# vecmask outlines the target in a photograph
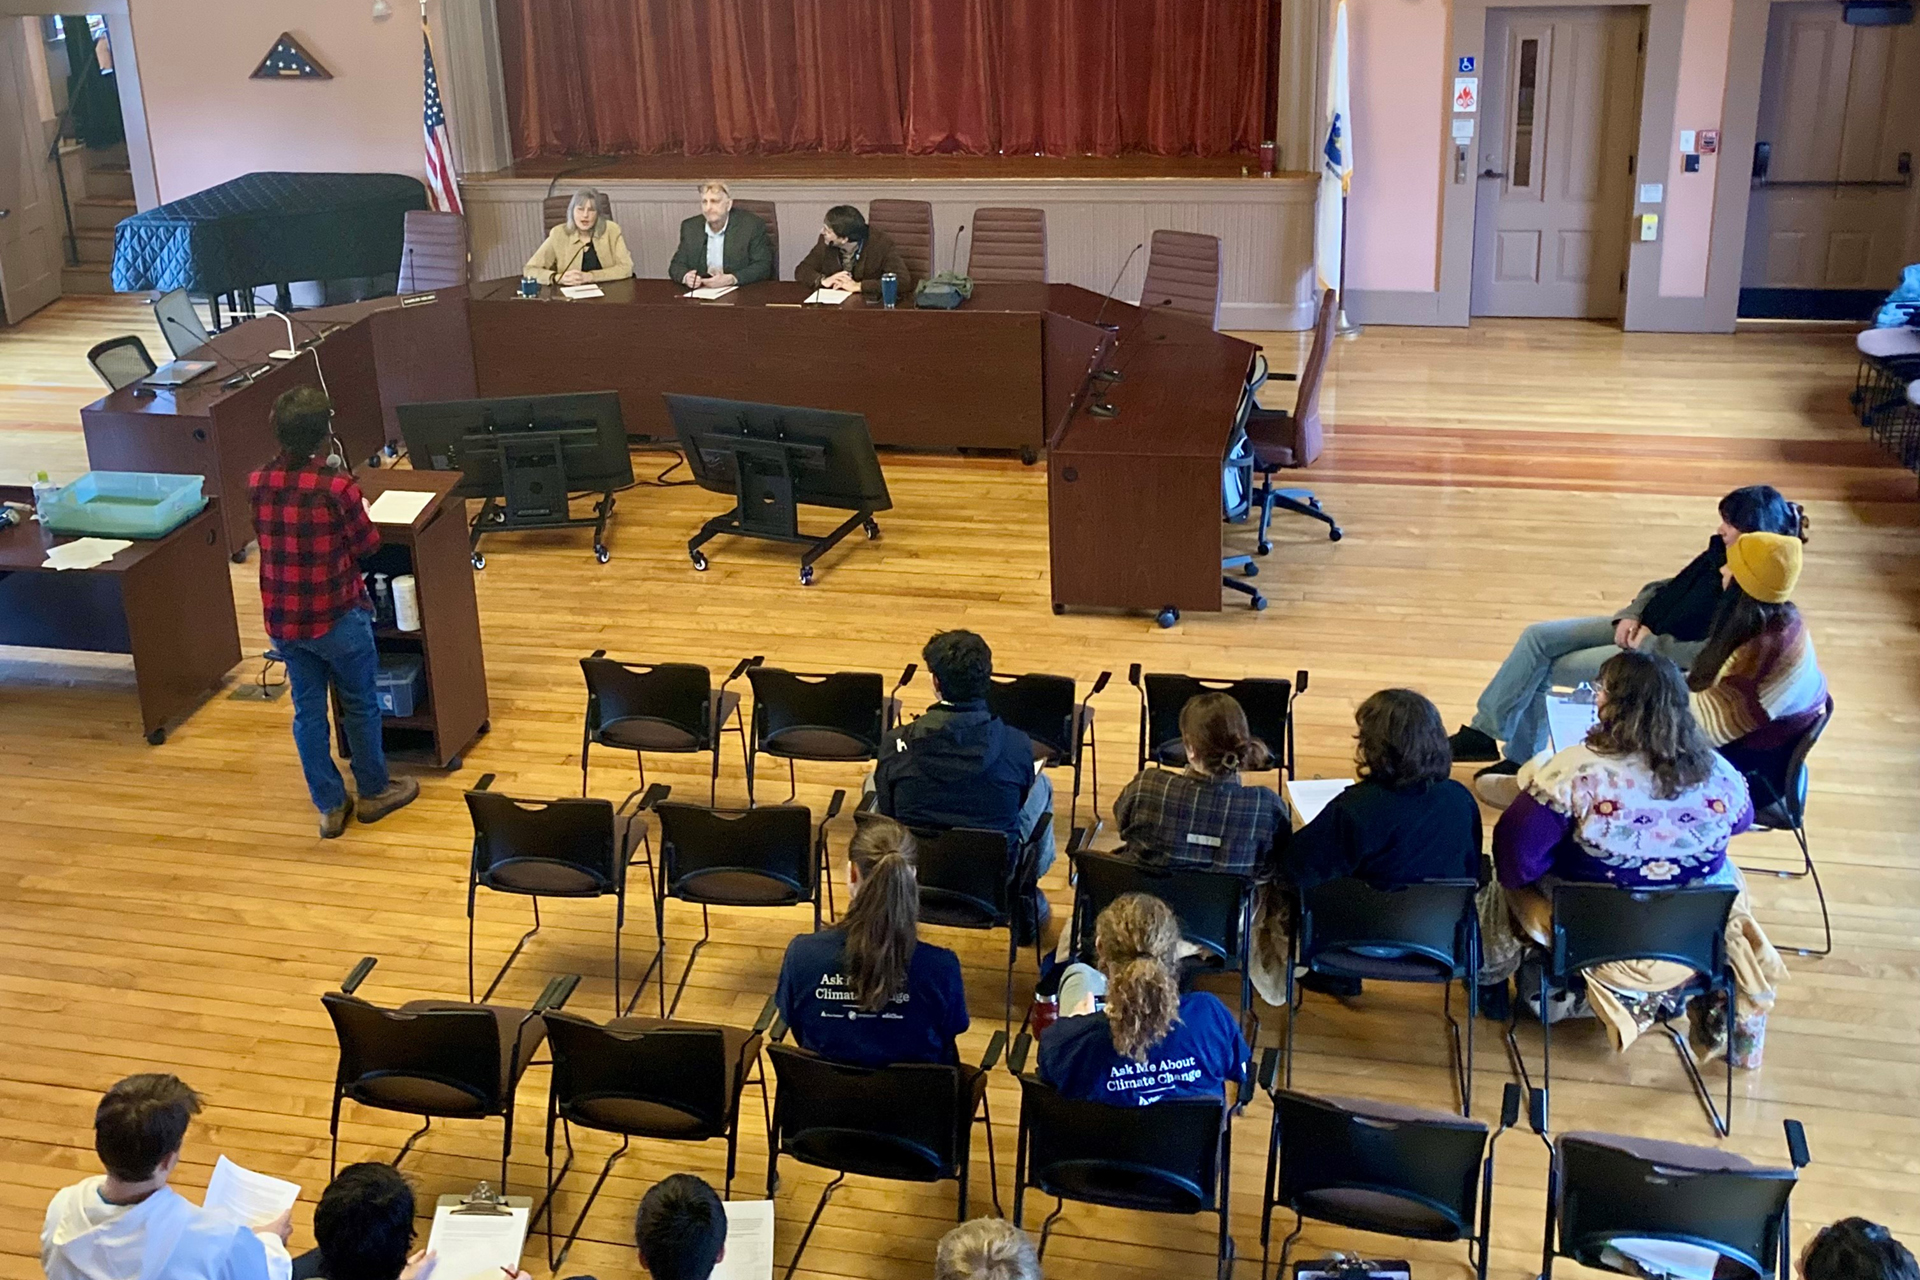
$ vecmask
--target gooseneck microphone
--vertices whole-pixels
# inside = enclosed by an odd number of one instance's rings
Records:
[[[1096,327],[1100,327],[1107,305],[1111,302],[1121,280],[1134,259],[1144,247],[1144,241],[1135,245],[1130,252],[1103,298],[1101,306],[1096,313],[1093,323]],[[1115,326],[1113,331],[1117,332],[1118,326]]]
[[[966,230],[966,224],[960,224],[955,233],[952,254],[950,261],[950,270],[956,275],[960,274],[958,263],[958,248],[961,235]]]
[[[223,384],[228,390],[252,384],[260,372],[271,365],[246,366],[218,347],[210,334],[198,333],[188,327],[179,317],[168,314],[158,314],[164,333],[166,325],[171,324],[177,332],[189,339],[192,345],[187,350],[203,347],[214,354],[217,360],[223,360],[233,367],[233,372]]]

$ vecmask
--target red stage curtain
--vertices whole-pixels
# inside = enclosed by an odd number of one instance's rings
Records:
[[[789,151],[1208,155],[1257,150],[1273,89],[1268,62],[1269,0],[496,0],[514,150],[517,158],[599,154],[745,154]]]

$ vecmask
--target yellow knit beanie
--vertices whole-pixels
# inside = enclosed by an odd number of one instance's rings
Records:
[[[1739,536],[1727,550],[1727,562],[1734,580],[1748,596],[1765,603],[1784,603],[1790,599],[1802,569],[1802,544],[1798,538],[1773,533],[1751,532]]]

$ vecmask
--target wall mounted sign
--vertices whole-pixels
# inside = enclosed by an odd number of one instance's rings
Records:
[[[291,33],[282,33],[252,75],[251,79],[311,79],[330,80],[333,76],[300,43]]]
[[[1477,113],[1478,77],[1457,77],[1454,82],[1453,104],[1452,109],[1454,113],[1467,114]]]

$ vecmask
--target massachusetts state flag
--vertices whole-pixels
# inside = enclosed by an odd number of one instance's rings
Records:
[[[1316,213],[1315,253],[1317,274],[1322,288],[1339,288],[1343,250],[1343,198],[1349,189],[1353,163],[1348,68],[1348,17],[1346,0],[1336,0],[1327,84],[1326,107],[1328,130],[1323,150],[1322,174]]]
[[[437,81],[429,34],[423,17],[425,168],[431,203],[439,211],[463,213],[459,194],[446,118]]]

